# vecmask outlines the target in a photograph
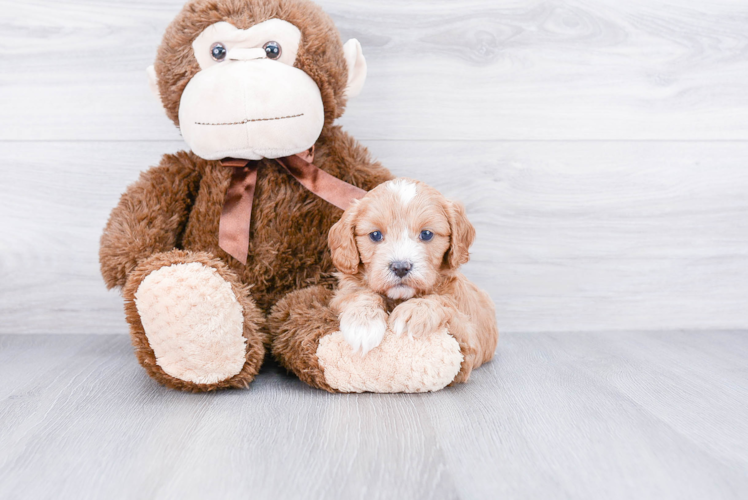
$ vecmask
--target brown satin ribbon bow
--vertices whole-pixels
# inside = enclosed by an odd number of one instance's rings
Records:
[[[233,168],[232,177],[226,194],[219,227],[219,247],[244,264],[247,263],[252,204],[260,161],[227,158],[221,161],[221,165]],[[314,154],[314,147],[302,153],[276,159],[297,181],[314,194],[344,211],[355,200],[364,197],[366,191],[345,182],[320,169],[313,164]]]

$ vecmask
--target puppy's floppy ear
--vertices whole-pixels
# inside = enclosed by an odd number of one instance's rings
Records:
[[[461,265],[467,263],[469,259],[469,248],[472,244],[475,238],[475,230],[473,226],[467,218],[464,206],[461,202],[447,201],[445,208],[447,213],[451,231],[450,242],[450,246],[445,255],[444,260],[447,266],[452,269],[456,269]]]
[[[357,273],[360,261],[360,257],[355,239],[354,226],[356,216],[358,212],[358,203],[354,202],[344,213],[339,221],[332,226],[328,235],[328,245],[331,251],[332,259],[333,263],[338,270],[344,273],[353,275]]]

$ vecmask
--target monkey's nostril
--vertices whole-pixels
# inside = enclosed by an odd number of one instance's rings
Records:
[[[390,268],[393,273],[400,278],[402,278],[408,274],[412,268],[412,264],[410,262],[400,261],[395,261],[390,264]]]

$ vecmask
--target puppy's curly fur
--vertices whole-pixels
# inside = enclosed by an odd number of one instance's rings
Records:
[[[291,293],[278,303],[268,319],[271,330],[279,332],[273,338],[273,353],[281,364],[315,387],[335,392],[341,389],[332,386],[320,365],[318,347],[325,337],[341,331],[351,345],[365,352],[376,347],[385,335],[409,334],[416,340],[445,329],[458,343],[462,361],[451,384],[467,381],[473,369],[492,359],[498,340],[494,306],[488,294],[466,279],[457,269],[469,260],[469,249],[475,234],[462,205],[448,200],[431,187],[417,181],[398,179],[380,185],[348,210],[329,232],[329,244],[338,275],[339,286],[335,291],[319,286]],[[394,259],[411,259],[412,271],[401,278],[393,274],[389,266]],[[387,389],[389,374],[376,372],[368,375],[382,378],[377,385]],[[425,228],[434,234],[427,242],[419,241],[418,236]],[[377,243],[368,236],[376,230],[382,233],[383,239]],[[352,364],[358,366],[364,358],[350,352]],[[345,391],[371,390],[349,384]],[[432,359],[434,369],[438,369],[440,361]],[[418,374],[414,374],[414,387],[418,386]]]
[[[338,269],[339,288],[331,300],[331,307],[340,317],[341,327],[346,338],[356,350],[360,344],[364,352],[377,346],[388,329],[396,335],[406,334],[413,336],[427,335],[445,327],[460,344],[464,359],[461,369],[454,382],[467,381],[471,370],[492,359],[498,340],[494,306],[488,294],[474,285],[457,268],[469,260],[469,249],[475,237],[475,230],[467,218],[462,204],[448,200],[433,188],[421,182],[409,179],[397,179],[382,184],[346,211],[341,220],[333,226],[328,239],[333,261]],[[385,319],[375,339],[370,339],[372,319]]]

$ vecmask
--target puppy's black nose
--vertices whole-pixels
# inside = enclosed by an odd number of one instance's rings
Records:
[[[409,262],[401,261],[395,261],[390,264],[390,268],[394,274],[401,278],[405,277],[410,271],[413,265]]]

